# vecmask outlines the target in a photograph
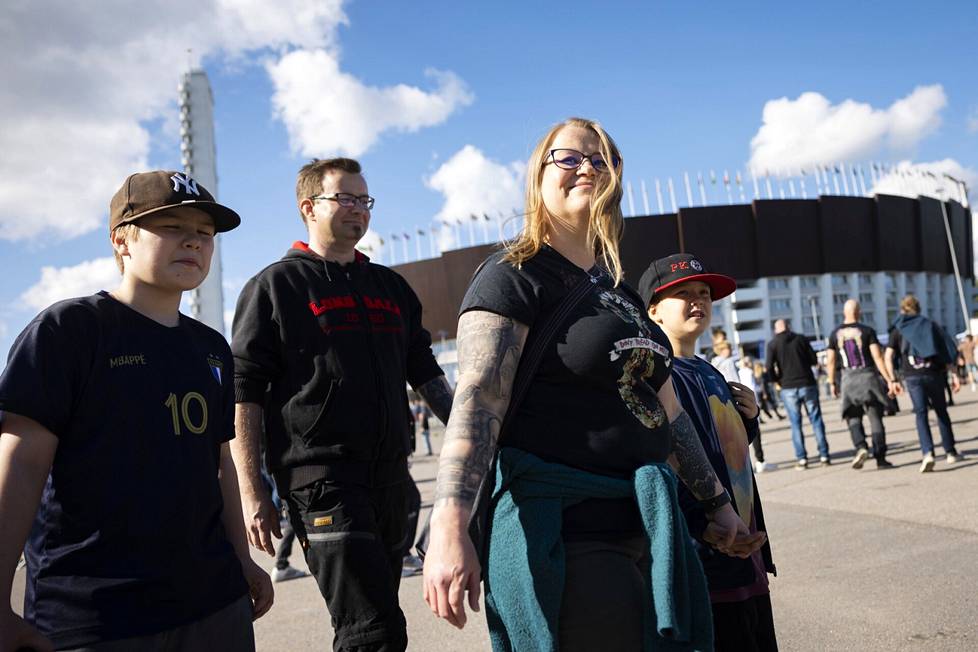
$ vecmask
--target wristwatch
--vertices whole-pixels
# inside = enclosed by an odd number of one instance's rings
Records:
[[[731,500],[729,495],[725,489],[723,492],[709,499],[701,500],[697,502],[698,507],[708,515],[712,514],[724,506],[730,504]]]

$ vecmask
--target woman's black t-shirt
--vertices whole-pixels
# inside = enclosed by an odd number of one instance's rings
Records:
[[[648,319],[639,296],[624,284],[614,288],[611,277],[596,267],[586,273],[547,245],[518,269],[502,259],[502,252],[492,255],[474,278],[462,302],[460,313],[481,309],[508,317],[532,328],[548,316],[570,289],[590,275],[593,288],[561,325],[547,348],[527,393],[502,443],[525,450],[543,459],[603,475],[628,478],[643,464],[665,461],[670,449],[668,419],[656,393],[670,376],[671,350],[667,337]],[[634,503],[628,500],[626,512],[610,504],[616,501],[592,500],[566,511],[564,533],[597,532],[630,532],[640,530]]]

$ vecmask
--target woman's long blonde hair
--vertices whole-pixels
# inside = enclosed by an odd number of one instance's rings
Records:
[[[619,242],[623,229],[623,217],[620,206],[623,193],[621,181],[623,162],[619,163],[617,169],[610,167],[610,162],[616,157],[621,161],[620,151],[614,141],[597,122],[581,118],[570,118],[553,126],[537,144],[528,161],[525,204],[525,225],[521,233],[506,244],[507,252],[503,259],[519,266],[538,253],[547,239],[550,217],[541,197],[541,182],[544,166],[556,134],[565,127],[572,126],[590,129],[599,137],[600,152],[605,161],[609,162],[609,173],[595,175],[595,192],[591,198],[587,242],[593,250],[596,259],[613,277],[616,285],[622,281],[623,273],[619,252]]]

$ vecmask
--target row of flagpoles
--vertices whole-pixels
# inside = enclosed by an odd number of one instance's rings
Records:
[[[792,173],[766,170],[762,173],[754,170],[716,173],[713,169],[706,175],[698,171],[693,178],[685,171],[682,176],[683,197],[678,198],[676,185],[670,176],[663,182],[656,177],[653,183],[656,213],[653,209],[645,180],[639,180],[640,211],[636,208],[634,187],[631,181],[624,182],[628,216],[674,213],[681,207],[742,203],[766,199],[808,199],[810,188],[814,198],[822,195],[871,196],[877,192],[910,196],[935,196],[941,199],[952,199],[968,207],[967,188],[963,182],[946,174],[939,174],[917,167],[870,162],[865,164],[818,165]],[[439,256],[443,251],[498,242],[515,236],[522,228],[522,214],[475,215],[433,222],[426,227],[379,237],[376,246],[365,242],[359,247],[378,262],[393,265]]]
[[[370,255],[378,262],[388,265],[400,264],[439,256],[443,251],[499,242],[514,237],[522,228],[522,214],[514,213],[510,215],[500,213],[495,216],[471,214],[467,217],[432,222],[426,228],[418,227],[413,232],[405,231],[392,233],[379,237],[377,249],[370,243],[361,244],[358,248]],[[413,248],[414,258],[410,255]]]
[[[871,196],[875,189],[909,196],[932,195],[946,184],[951,186],[950,192],[945,189],[945,196],[968,206],[964,183],[947,175],[909,166],[894,166],[876,162],[865,164],[849,164],[821,165],[799,170],[796,174],[766,170],[763,174],[751,169],[743,176],[738,169],[732,176],[727,169],[720,176],[712,169],[706,177],[702,172],[696,173],[694,182],[687,171],[683,173],[682,180],[686,201],[677,200],[676,186],[670,176],[664,184],[657,178],[653,181],[658,214],[678,211],[680,206],[687,207],[727,204],[742,203],[762,199],[809,199],[809,187],[816,195]],[[643,212],[637,211],[633,184],[629,180],[625,185],[628,216],[653,214],[646,183],[642,179],[638,184]]]

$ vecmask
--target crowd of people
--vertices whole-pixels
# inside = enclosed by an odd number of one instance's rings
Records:
[[[296,540],[331,617],[335,650],[397,652],[409,646],[397,590],[418,528],[420,496],[407,467],[419,433],[431,456],[430,417],[446,423],[423,565],[423,598],[434,614],[461,629],[483,590],[493,650],[777,650],[777,638],[767,576],[776,572],[754,472],[767,471],[760,434],[761,416],[790,420],[797,469],[808,468],[801,411],[808,413],[822,465],[831,463],[813,367],[818,363],[809,341],[779,320],[764,363],[743,354],[716,332],[712,365],[697,354],[696,343],[710,326],[713,302],[736,291],[736,283],[689,253],[660,252],[633,289],[624,282],[620,254],[623,154],[597,121],[573,118],[555,125],[538,141],[528,161],[525,228],[477,270],[460,306],[457,334],[459,380],[453,389],[435,359],[417,295],[402,277],[357,251],[375,204],[358,161],[345,158],[314,160],[298,171],[295,206],[309,236],[247,281],[237,301],[232,340],[179,313],[181,295],[207,276],[216,233],[239,227],[241,218],[183,172],[159,171],[130,175],[110,202],[108,231],[122,279],[117,289],[54,304],[18,336],[0,380],[0,593],[9,594],[21,550],[28,565],[24,615],[0,607],[0,650],[254,650],[253,622],[273,606],[273,583],[307,576],[288,562]],[[882,414],[888,399],[905,391],[912,397],[926,472],[936,464],[926,410],[935,410],[948,463],[960,461],[944,400],[944,372],[961,357],[973,389],[978,375],[973,348],[961,349],[907,296],[884,351],[853,300],[828,343],[828,376],[855,444],[854,469],[871,457],[888,469]],[[249,546],[278,556],[272,578],[252,561]]]

